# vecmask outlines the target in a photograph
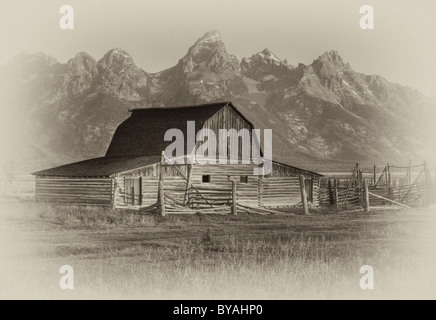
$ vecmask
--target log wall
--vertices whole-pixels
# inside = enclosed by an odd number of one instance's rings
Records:
[[[268,177],[254,176],[253,173],[254,165],[209,165],[201,166],[197,165],[193,167],[192,182],[196,185],[203,187],[211,186],[225,190],[231,190],[232,184],[232,179],[236,179],[237,183],[237,195],[239,204],[257,207],[259,206],[270,207],[284,207],[296,205],[301,202],[301,196],[299,180],[299,176],[295,174],[293,170],[284,170],[282,166],[277,167],[283,170],[278,172],[273,170],[272,174]],[[320,179],[317,177],[312,177],[309,175],[305,178],[313,184],[313,197],[312,206],[319,206],[319,189]],[[211,179],[210,183],[203,183],[202,180],[203,175],[210,175]],[[247,182],[242,182],[237,179],[242,176],[247,178]]]
[[[253,175],[253,170],[256,166],[252,164],[248,165],[238,164],[240,165],[194,165],[192,171],[192,183],[200,188],[204,187],[207,188],[218,188],[224,190],[232,190],[232,179],[237,180],[237,194],[239,203],[252,206],[258,206],[258,181],[259,177]],[[210,175],[210,183],[203,183],[201,178],[205,175]],[[240,177],[246,177],[247,181],[243,182],[240,181]]]
[[[112,202],[112,178],[65,178],[43,177],[37,176],[35,180],[36,184],[35,197],[36,201],[69,204],[86,204],[95,205],[110,206]]]

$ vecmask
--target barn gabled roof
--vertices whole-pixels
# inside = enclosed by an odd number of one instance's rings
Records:
[[[162,157],[158,156],[141,156],[137,157],[102,157],[69,164],[33,173],[35,175],[41,176],[64,177],[108,177],[114,174],[131,170],[157,163],[160,163]]]
[[[191,106],[156,108],[136,109],[128,110],[132,112],[132,116],[118,126],[105,156],[88,160],[65,165],[33,173],[34,175],[43,176],[68,177],[105,177],[161,162],[161,154],[172,141],[164,141],[164,135],[168,129],[175,128],[186,134],[188,121],[195,121],[195,129],[197,133],[206,121],[224,107],[229,106],[237,113],[254,129],[253,124],[230,102],[215,103]],[[293,169],[315,175],[319,174],[302,169],[292,167]]]
[[[203,127],[203,123],[224,107],[229,106],[235,110],[253,128],[253,124],[230,102],[216,103],[192,106],[173,107],[134,109],[130,110],[132,113],[131,117],[124,121],[117,129],[107,151],[106,156],[110,157],[119,156],[147,156],[160,155],[172,141],[164,141],[164,136],[167,130],[173,128],[181,130],[185,135],[188,121],[195,121],[195,129],[197,133]]]

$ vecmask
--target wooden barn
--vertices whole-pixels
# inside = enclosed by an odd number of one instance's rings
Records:
[[[238,204],[254,207],[283,207],[296,205],[301,202],[300,184],[299,177],[304,175],[308,201],[317,206],[320,174],[273,161],[271,173],[265,176],[254,175],[253,169],[260,166],[253,163],[242,165],[242,160],[237,164],[183,164],[171,165],[163,161],[162,153],[173,141],[164,141],[164,136],[168,129],[177,129],[187,133],[188,121],[195,121],[195,134],[202,129],[213,129],[216,133],[220,129],[248,129],[250,133],[249,143],[251,148],[253,125],[230,101],[204,105],[180,107],[137,109],[131,110],[131,116],[118,127],[105,156],[33,173],[36,177],[36,200],[45,202],[109,206],[115,208],[144,208],[157,206],[160,198],[167,202],[169,212],[185,206],[190,208],[227,207],[231,204],[233,180],[236,184]],[[190,155],[198,146],[198,142],[192,150],[188,150],[189,143],[185,143],[184,155]],[[240,161],[244,147],[241,142],[238,151]],[[165,198],[159,191],[160,180]]]

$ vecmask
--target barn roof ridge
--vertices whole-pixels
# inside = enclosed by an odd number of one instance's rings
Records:
[[[222,108],[226,106],[229,106],[233,108],[243,119],[249,123],[252,128],[254,128],[254,126],[252,122],[234,105],[232,101],[228,100],[226,101],[206,103],[195,105],[184,105],[168,106],[152,107],[132,108],[128,110],[128,111],[132,113],[135,112],[144,112],[152,110],[178,110],[199,108],[214,107],[218,107]]]
[[[180,105],[166,106],[148,107],[132,108],[127,111],[132,112],[152,110],[160,109],[158,110],[165,109],[180,109],[197,108],[215,106],[219,106],[223,107],[229,104],[233,105],[231,101],[221,101],[221,102],[201,103],[203,104],[193,105]]]

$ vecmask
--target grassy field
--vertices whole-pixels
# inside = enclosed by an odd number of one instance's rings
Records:
[[[233,216],[170,216],[165,218],[123,211],[76,207],[60,207],[31,203],[0,203],[0,298],[24,298],[87,299],[91,298],[136,299],[371,299],[436,298],[436,213],[431,210],[409,210],[389,208],[374,209],[368,216],[358,210],[339,213],[322,211],[306,216],[288,214],[268,216],[247,215]],[[61,265],[70,265],[74,268],[75,290],[63,291],[59,286]],[[358,272],[363,265],[373,266],[375,274],[375,290],[362,290],[358,284],[362,275]]]

